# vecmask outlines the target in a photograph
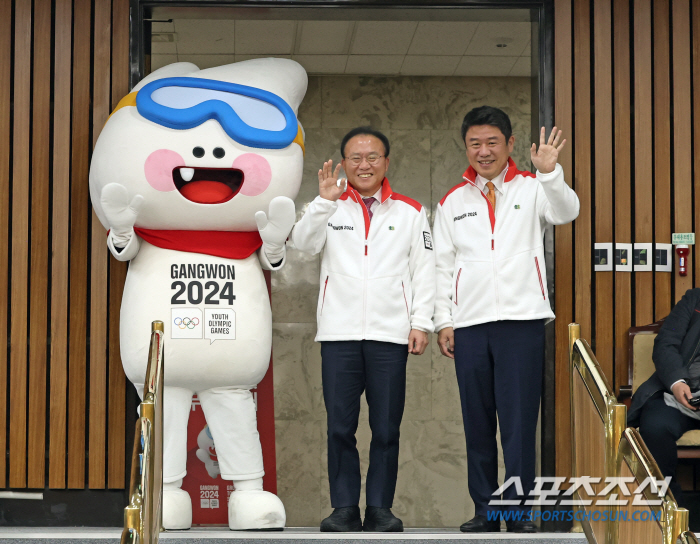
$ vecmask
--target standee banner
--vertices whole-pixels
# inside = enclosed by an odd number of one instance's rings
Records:
[[[228,526],[228,498],[233,489],[232,482],[224,480],[220,477],[214,442],[208,431],[208,427],[199,401],[196,395],[192,399],[191,411],[188,424],[187,455],[187,475],[183,480],[182,489],[188,492],[192,501],[192,526]],[[256,403],[258,431],[262,448],[265,474],[263,478],[263,489],[272,493],[277,494],[275,436],[273,368],[271,356],[268,370],[262,381],[252,391]],[[270,272],[264,271],[268,290],[270,294]]]

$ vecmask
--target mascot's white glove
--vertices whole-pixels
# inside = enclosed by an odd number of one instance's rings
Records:
[[[269,206],[268,215],[263,211],[256,212],[255,218],[258,229],[263,242],[263,251],[271,264],[276,264],[283,260],[285,255],[285,243],[295,223],[296,215],[294,202],[290,198],[283,196],[277,196],[270,202]]]
[[[109,183],[103,187],[101,194],[101,205],[110,228],[110,234],[114,246],[118,248],[122,248],[126,246],[134,234],[133,228],[144,199],[141,195],[135,195],[129,203],[129,196],[126,187],[117,183]]]

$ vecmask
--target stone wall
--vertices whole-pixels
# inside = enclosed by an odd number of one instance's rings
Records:
[[[308,92],[298,114],[307,136],[304,178],[296,203],[298,218],[318,193],[317,171],[325,160],[340,161],[339,144],[347,130],[367,123],[385,132],[391,143],[391,161],[387,176],[394,190],[417,200],[427,208],[431,224],[435,206],[450,188],[459,183],[468,164],[460,134],[461,122],[468,109],[486,104],[503,108],[511,117],[515,139],[514,159],[520,169],[530,169],[530,80],[526,78],[396,77],[310,76]],[[290,250],[286,267],[272,276],[273,339],[278,492],[287,509],[287,526],[316,526],[331,510],[327,477],[325,412],[322,395],[320,345],[314,342],[319,281],[319,257]],[[397,489],[393,510],[408,527],[454,527],[473,517],[473,504],[468,495],[465,441],[453,362],[440,354],[433,335],[432,342],[423,356],[408,356],[407,397],[402,427]],[[363,487],[368,462],[370,433],[364,399],[357,436],[363,474]],[[499,454],[502,479],[503,464]]]

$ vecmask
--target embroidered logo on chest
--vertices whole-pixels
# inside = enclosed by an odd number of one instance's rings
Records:
[[[455,222],[464,219],[464,218],[477,216],[477,211],[472,211],[474,212],[467,212],[461,215],[457,216],[453,218],[453,222]]]
[[[334,230],[354,230],[354,227],[350,225],[333,225],[329,221],[328,226]]]

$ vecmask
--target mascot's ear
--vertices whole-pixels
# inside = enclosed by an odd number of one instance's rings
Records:
[[[189,76],[196,72],[199,72],[199,68],[195,64],[187,62],[176,62],[160,68],[151,73],[143,79],[133,88],[131,92],[136,92],[138,91],[147,84],[155,80],[171,77],[180,77]]]

